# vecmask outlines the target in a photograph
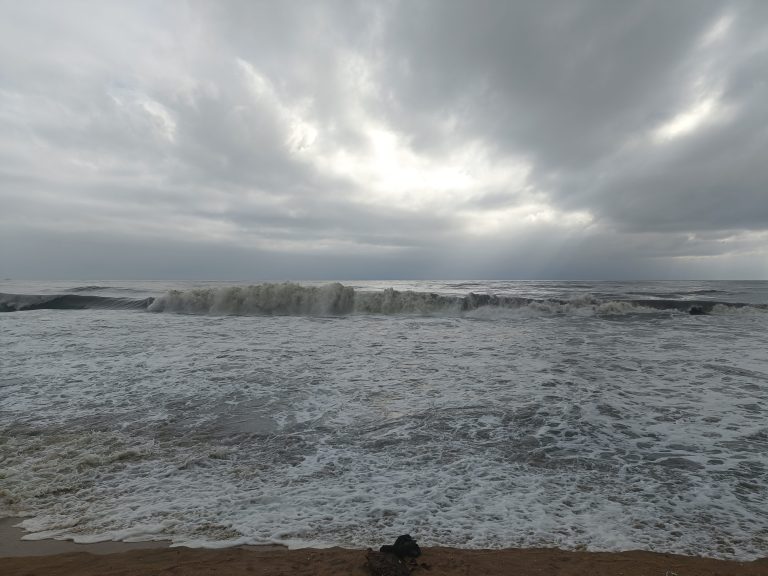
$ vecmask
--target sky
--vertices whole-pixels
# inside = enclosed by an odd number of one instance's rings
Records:
[[[269,280],[334,279],[768,279],[768,2],[688,0],[388,1],[74,1],[0,0],[0,277],[19,279],[206,279]]]

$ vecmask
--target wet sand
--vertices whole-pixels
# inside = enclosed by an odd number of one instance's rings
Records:
[[[169,541],[150,541],[130,543],[126,542],[104,542],[89,544],[79,544],[66,540],[20,540],[28,532],[14,526],[22,521],[22,518],[0,518],[0,558],[13,557],[44,556],[77,552],[86,552],[92,554],[108,554],[120,552],[125,552],[138,549],[165,548],[169,547]]]
[[[142,576],[163,574],[204,575],[312,575],[316,576],[371,575],[366,566],[366,551],[336,548],[288,550],[279,546],[255,546],[212,550],[168,547],[168,542],[110,542],[87,544],[52,540],[22,541],[23,530],[12,526],[19,522],[18,518],[0,519],[0,573],[6,576]],[[768,558],[752,562],[742,562],[635,551],[616,553],[571,552],[553,549],[468,550],[436,547],[423,549],[423,554],[412,568],[412,574],[418,576],[498,575],[533,576],[768,576]]]
[[[308,576],[371,575],[365,565],[366,551],[335,548],[287,550],[283,549],[259,550],[236,548],[217,550],[178,548],[157,548],[98,555],[83,551],[49,556],[20,557],[0,559],[1,572],[6,576],[138,576],[169,574],[196,576],[221,574],[230,576],[261,575]],[[605,553],[569,552],[552,549],[494,550],[460,550],[448,548],[426,548],[411,573],[417,576],[457,575],[572,576],[768,576],[768,560],[745,563],[644,552]]]

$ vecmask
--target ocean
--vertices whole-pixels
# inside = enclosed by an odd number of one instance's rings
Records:
[[[179,545],[214,547],[278,542],[290,546],[377,546],[410,532],[421,544],[477,548],[550,546],[592,550],[640,549],[749,560],[768,555],[768,282],[368,282],[260,284],[229,282],[2,282],[0,289],[0,516],[19,516],[30,539],[67,538],[77,541],[168,539]]]

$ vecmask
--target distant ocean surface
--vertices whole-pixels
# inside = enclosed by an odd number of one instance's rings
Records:
[[[292,546],[377,546],[407,531],[422,544],[478,548],[548,546],[597,550],[641,549],[743,559],[768,556],[768,282],[358,282],[279,284],[150,282],[26,282],[0,281],[0,483],[0,516],[22,516],[31,538],[72,538],[77,541],[170,539],[177,544],[208,547],[279,542]]]

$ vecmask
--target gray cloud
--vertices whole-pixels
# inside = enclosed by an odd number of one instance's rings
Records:
[[[0,27],[0,275],[38,277],[358,278],[411,277],[768,277],[768,119],[767,44],[768,9],[762,2],[646,1],[627,4],[595,0],[504,3],[424,1],[420,2],[302,2],[32,3],[6,5]]]

